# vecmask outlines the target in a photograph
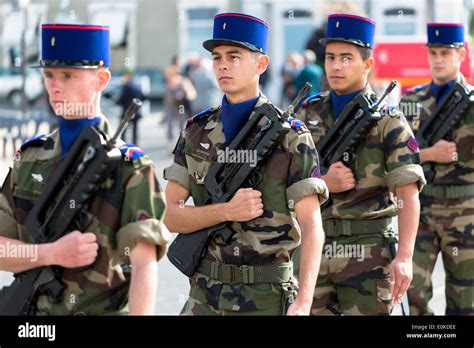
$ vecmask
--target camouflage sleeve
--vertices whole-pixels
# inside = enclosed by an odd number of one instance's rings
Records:
[[[420,110],[421,106],[412,96],[406,95],[400,101],[399,106],[399,110],[403,110],[403,114],[410,127],[414,133],[418,129],[420,121],[419,108]]]
[[[157,259],[162,258],[166,252],[168,242],[171,236],[163,221],[166,208],[164,194],[160,189],[155,173],[153,165],[149,164],[141,167],[133,173],[126,183],[124,198],[121,211],[121,227],[117,234],[118,251],[131,251],[136,244],[140,241],[146,241],[157,246]]]
[[[306,130],[305,132],[298,135],[294,131],[290,132],[288,146],[288,151],[291,158],[289,169],[286,193],[288,202],[293,202],[289,205],[293,211],[294,205],[303,198],[310,195],[317,194],[319,199],[320,204],[324,203],[329,197],[329,192],[325,182],[321,178],[318,155],[310,132]]]
[[[178,183],[189,191],[191,190],[191,185],[190,178],[188,172],[186,158],[184,152],[184,148],[186,141],[184,134],[185,131],[183,131],[180,136],[173,152],[174,156],[174,161],[171,166],[165,168],[163,173],[164,179],[170,181],[174,181]]]
[[[297,113],[293,116],[305,123],[307,122],[307,115],[308,111],[307,107],[303,104],[299,109]]]
[[[11,179],[12,176],[10,171],[6,178],[2,188],[0,192],[0,236],[13,239],[19,239],[16,220],[13,214],[13,210],[12,206],[13,202]]]
[[[420,165],[418,144],[404,116],[401,112],[397,111],[386,117],[382,122],[382,129],[383,145],[385,153],[386,165],[388,174],[386,178],[390,192],[395,192],[396,186],[403,186],[412,183],[417,183],[420,192],[426,182],[422,168]]]

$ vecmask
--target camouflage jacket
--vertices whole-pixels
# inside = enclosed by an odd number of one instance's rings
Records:
[[[355,159],[350,165],[356,181],[356,187],[348,191],[330,194],[330,199],[323,209],[322,214],[323,219],[344,219],[351,220],[374,219],[390,217],[397,215],[397,206],[394,194],[395,187],[406,185],[410,183],[417,183],[420,190],[426,182],[419,161],[418,148],[411,145],[410,140],[413,140],[413,134],[402,113],[391,109],[369,132],[365,139],[357,145],[354,153]],[[297,117],[306,123],[316,145],[319,143],[336,121],[332,104],[330,93],[326,92],[318,96],[309,98],[303,105]],[[362,92],[373,99],[374,94],[369,84]]]
[[[124,160],[119,168],[120,174],[109,179],[98,189],[95,197],[90,205],[94,218],[87,230],[96,234],[99,247],[97,259],[93,264],[83,269],[64,269],[62,278],[67,286],[62,301],[56,303],[47,295],[40,295],[37,305],[38,314],[64,315],[79,314],[95,315],[122,310],[126,311],[130,281],[130,273],[125,271],[121,266],[130,264],[129,256],[132,249],[138,241],[144,240],[157,245],[158,259],[165,254],[170,235],[162,221],[165,210],[165,201],[157,180],[153,164],[147,155],[132,159],[124,152]],[[18,152],[13,166],[4,183],[0,197],[0,236],[19,240],[33,244],[33,238],[26,230],[24,223],[28,213],[47,184],[48,178],[60,162],[61,146],[59,139],[59,132],[57,129],[50,134],[23,146]],[[107,123],[104,118],[98,127],[107,132]],[[120,185],[114,184],[120,179]]]
[[[227,245],[220,236],[214,237],[207,250],[207,258],[235,265],[261,265],[281,263],[289,261],[300,242],[299,228],[292,212],[295,204],[305,196],[317,194],[321,203],[327,199],[328,191],[324,181],[320,179],[317,154],[309,132],[301,122],[294,120],[293,127],[266,162],[261,169],[262,181],[253,188],[262,192],[264,211],[263,215],[253,220],[244,222],[232,222],[231,227],[235,232]],[[164,171],[165,179],[175,181],[188,190],[196,206],[208,205],[209,195],[204,185],[204,178],[212,164],[218,160],[218,156],[227,146],[223,130],[220,107],[194,117],[181,134],[174,152],[174,163]],[[257,102],[254,109],[268,102],[262,95]],[[260,127],[265,120],[264,117],[255,128]],[[256,113],[252,112],[250,119]]]
[[[434,169],[436,173],[433,182],[436,185],[455,185],[474,184],[474,103],[465,112],[460,122],[453,132],[453,140],[457,146],[458,160],[451,163],[434,163]],[[413,87],[401,100],[400,105],[403,109],[413,110],[411,114],[407,115],[407,119],[414,132],[416,133],[425,120],[427,120],[436,107],[436,99],[431,93],[429,84]],[[467,86],[472,89],[473,87],[468,85],[464,77],[460,74],[457,81]]]

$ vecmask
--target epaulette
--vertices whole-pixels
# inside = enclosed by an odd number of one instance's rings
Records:
[[[301,106],[305,107],[310,103],[323,98],[325,95],[324,96],[322,92],[320,92],[316,94],[311,96],[306,99],[302,101]]]
[[[46,141],[45,134],[40,134],[42,135],[38,135],[35,137],[30,139],[24,143],[20,146],[20,151],[24,151],[26,148],[31,147],[36,147],[40,146]]]
[[[220,108],[220,106],[218,107],[212,107],[204,110],[200,112],[192,117],[188,119],[186,126],[187,127],[191,125],[194,122],[203,118],[211,115]]]
[[[408,87],[406,91],[407,95],[409,93],[415,93],[419,91],[427,86],[427,84],[420,84],[422,85],[417,85],[409,88]]]
[[[140,147],[134,144],[125,144],[119,147],[119,148],[125,161],[132,161],[145,155],[145,154],[144,150]]]

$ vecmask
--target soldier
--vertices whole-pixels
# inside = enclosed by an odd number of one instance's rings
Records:
[[[224,93],[221,106],[205,110],[189,120],[177,143],[174,153],[174,163],[165,169],[164,176],[169,182],[166,189],[168,210],[164,221],[169,229],[181,233],[190,233],[228,221],[233,234],[227,243],[220,236],[213,236],[197,271],[190,279],[191,287],[188,299],[181,313],[187,315],[233,315],[237,314],[278,315],[284,314],[309,315],[319,264],[323,237],[318,203],[325,201],[328,193],[326,185],[320,178],[316,151],[309,132],[303,124],[295,119],[291,120],[292,128],[259,170],[262,179],[252,187],[239,189],[228,203],[208,204],[209,195],[204,186],[204,179],[209,170],[249,119],[253,117],[257,108],[265,104],[272,105],[266,97],[259,92],[259,77],[267,68],[269,61],[267,50],[268,24],[252,16],[236,13],[225,13],[215,16],[213,39],[205,41],[203,45],[212,55],[214,72],[220,88]],[[291,260],[295,249],[302,240],[302,261],[299,292],[294,301],[295,285]],[[192,196],[195,206],[183,205]],[[223,163],[231,163],[231,159],[222,158]],[[264,118],[255,127],[261,128]],[[294,221],[294,212],[299,222]]]
[[[427,305],[433,294],[431,277],[438,253],[441,252],[446,276],[445,296],[447,305],[446,315],[474,315],[474,234],[473,230],[474,184],[474,107],[471,103],[452,132],[452,141],[440,140],[433,145],[420,150],[421,163],[433,162],[435,175],[423,190],[420,197],[421,205],[420,223],[415,245],[414,262],[414,278],[408,293],[411,313],[418,315],[433,315],[432,311]],[[464,27],[460,24],[428,24],[428,59],[432,76],[432,82],[410,89],[400,103],[405,110],[410,106],[413,113],[408,119],[413,130],[416,134],[450,90],[458,83],[472,89],[460,71],[460,66],[466,55],[464,44]]]
[[[160,190],[152,161],[139,147],[121,144],[123,160],[116,174],[100,186],[90,205],[93,216],[92,223],[83,231],[73,231],[54,242],[37,245],[37,255],[30,258],[5,257],[0,259],[0,269],[16,273],[43,266],[63,266],[62,279],[66,286],[59,300],[55,302],[49,294],[39,294],[36,305],[36,315],[77,315],[126,314],[129,306],[130,314],[153,314],[157,281],[156,261],[164,255],[170,235],[161,220],[165,209],[164,195]],[[25,229],[24,222],[29,212],[48,183],[48,179],[58,165],[67,155],[74,141],[84,127],[92,125],[107,133],[110,127],[100,108],[100,97],[110,80],[109,27],[92,25],[46,24],[42,26],[42,59],[37,67],[42,68],[49,100],[58,117],[59,127],[50,134],[37,137],[23,144],[3,185],[0,197],[0,242],[3,246],[18,247],[33,244],[34,240]]]
[[[418,150],[411,131],[402,114],[395,109],[370,129],[368,135],[356,146],[352,161],[348,167],[341,162],[332,163],[323,177],[330,191],[330,199],[322,209],[323,225],[326,237],[322,260],[312,307],[312,315],[389,315],[394,303],[400,302],[409,285],[412,275],[412,255],[419,210],[418,191],[425,183],[422,169],[419,165]],[[375,23],[364,17],[341,14],[328,16],[327,37],[319,41],[326,46],[325,69],[331,90],[308,98],[304,103],[299,116],[308,126],[316,146],[335,123],[350,101],[361,92],[373,101],[377,99],[366,79],[373,65],[372,51]],[[392,261],[388,246],[395,240],[391,225],[392,219],[397,213],[399,207],[399,252]]]

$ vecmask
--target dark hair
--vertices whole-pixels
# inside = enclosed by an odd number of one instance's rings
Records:
[[[372,57],[372,49],[370,48],[358,46],[356,46],[361,55],[362,60],[365,61],[371,57]]]

